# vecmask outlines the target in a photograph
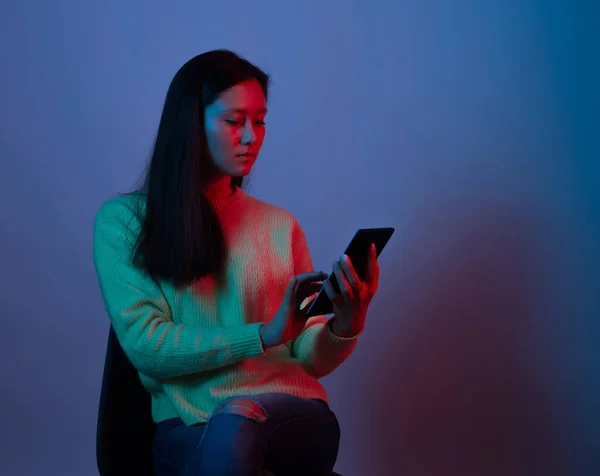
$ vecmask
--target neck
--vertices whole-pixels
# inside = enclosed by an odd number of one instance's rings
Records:
[[[231,177],[226,175],[216,180],[201,187],[202,193],[210,200],[214,200],[223,199],[228,197],[232,195],[233,189],[230,184]]]

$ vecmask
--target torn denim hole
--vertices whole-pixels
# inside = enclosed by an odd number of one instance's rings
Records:
[[[213,413],[213,417],[220,414],[238,415],[250,419],[259,423],[264,423],[267,419],[267,414],[263,407],[254,399],[247,397],[233,397],[226,400],[216,407]]]

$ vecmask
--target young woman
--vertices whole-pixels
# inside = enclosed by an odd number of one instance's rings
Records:
[[[176,73],[167,94],[145,183],[138,191],[106,201],[97,213],[94,231],[94,259],[100,287],[110,320],[122,347],[151,396],[153,419],[158,425],[153,447],[157,475],[258,475],[265,469],[277,475],[330,475],[336,461],[340,434],[337,420],[327,403],[327,394],[318,379],[332,372],[350,355],[365,324],[368,307],[378,287],[379,270],[374,248],[369,258],[367,278],[361,283],[346,256],[333,263],[341,293],[336,295],[325,273],[314,271],[304,232],[292,213],[247,195],[241,187],[259,154],[265,135],[269,78],[263,71],[230,51],[216,49],[193,58]],[[334,317],[305,318],[302,311],[322,285],[333,302]]]

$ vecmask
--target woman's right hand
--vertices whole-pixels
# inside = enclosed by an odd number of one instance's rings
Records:
[[[304,311],[307,306],[301,310],[300,306],[304,300],[320,290],[322,287],[322,281],[328,277],[327,273],[313,271],[301,274],[297,276],[293,276],[289,284],[282,302],[275,315],[271,320],[260,328],[260,336],[264,347],[268,348],[280,345],[298,336],[304,328],[307,318]]]

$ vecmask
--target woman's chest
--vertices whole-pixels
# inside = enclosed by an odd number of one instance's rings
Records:
[[[181,290],[163,289],[171,311],[172,318],[175,323],[211,327],[231,326],[259,322],[268,322],[277,311],[293,273],[292,257],[273,249],[264,241],[261,246],[244,246],[230,250],[226,262],[222,278],[207,276]]]

